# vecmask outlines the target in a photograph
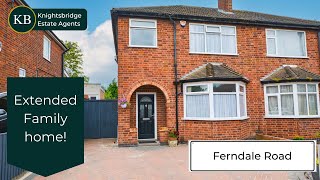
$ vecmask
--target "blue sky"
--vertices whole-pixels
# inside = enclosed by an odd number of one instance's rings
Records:
[[[84,32],[56,32],[61,39],[80,42],[80,47],[84,49],[85,59],[84,67],[85,71],[90,77],[90,82],[98,82],[106,85],[111,82],[111,80],[117,76],[117,66],[114,60],[114,56],[112,34],[110,19],[110,10],[114,7],[150,6],[165,5],[188,5],[206,7],[217,7],[217,0],[25,0],[32,8],[85,8],[88,12],[88,30]],[[309,0],[305,1],[299,0],[233,0],[233,8],[235,9],[253,11],[279,15],[314,20],[320,20],[320,15],[319,11],[320,7],[320,0]]]

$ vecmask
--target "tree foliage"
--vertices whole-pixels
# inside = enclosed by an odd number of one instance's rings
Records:
[[[117,99],[118,97],[118,87],[117,82],[114,78],[113,81],[110,83],[105,92],[105,99]]]
[[[83,70],[83,54],[79,46],[76,42],[65,41],[65,44],[66,46],[69,50],[65,53],[64,58],[64,66],[67,73],[68,73],[70,77],[83,77],[85,82],[89,82],[89,77],[85,76]]]

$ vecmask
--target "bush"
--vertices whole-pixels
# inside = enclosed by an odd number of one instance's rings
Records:
[[[302,136],[298,136],[298,135],[294,137],[293,140],[304,140],[306,139]]]

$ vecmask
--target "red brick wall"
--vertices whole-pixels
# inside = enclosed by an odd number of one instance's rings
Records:
[[[38,73],[38,77],[61,77],[61,56],[63,49],[44,31],[33,31],[29,33],[25,34],[19,34],[13,31],[9,26],[7,22],[8,15],[11,9],[11,4],[9,0],[4,0],[5,2],[0,3],[0,40],[3,46],[0,55],[0,92],[6,91],[7,87],[6,82],[7,77],[19,77],[19,68],[22,68],[26,70],[26,77],[35,77]],[[44,35],[50,39],[51,43],[51,62],[48,61],[43,58],[43,37]]]
[[[260,79],[284,64],[289,65],[297,65],[319,75],[320,70],[317,32],[312,30],[306,30],[307,39],[308,59],[286,58],[276,58],[266,57],[266,44],[265,29],[268,27],[261,27],[237,25],[238,56],[213,55],[189,54],[189,23],[184,29],[177,24],[177,39],[178,79],[187,73],[205,63],[212,62],[219,62],[224,63],[231,68],[249,78],[250,82],[247,86],[247,108],[249,119],[241,121],[183,121],[183,95],[179,95],[179,120],[181,137],[185,140],[194,139],[243,139],[254,135],[259,126],[264,133],[281,137],[290,138],[297,134],[311,137],[315,132],[320,130],[320,119],[264,119],[265,113],[263,85],[261,84]],[[118,38],[119,46],[118,63],[119,97],[125,96],[131,98],[131,92],[135,90],[137,84],[145,82],[150,82],[155,83],[163,89],[164,94],[168,94],[169,102],[167,104],[167,125],[169,129],[175,128],[175,98],[173,56],[173,27],[169,20],[157,20],[158,48],[133,48],[128,46],[129,42],[129,18],[125,17],[120,17],[118,23]],[[119,127],[119,144],[126,137],[121,135],[130,128],[130,121],[126,110],[119,110],[119,122],[125,126]]]

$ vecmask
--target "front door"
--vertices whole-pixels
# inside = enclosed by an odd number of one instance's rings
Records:
[[[155,139],[155,99],[154,94],[138,94],[138,139]]]

